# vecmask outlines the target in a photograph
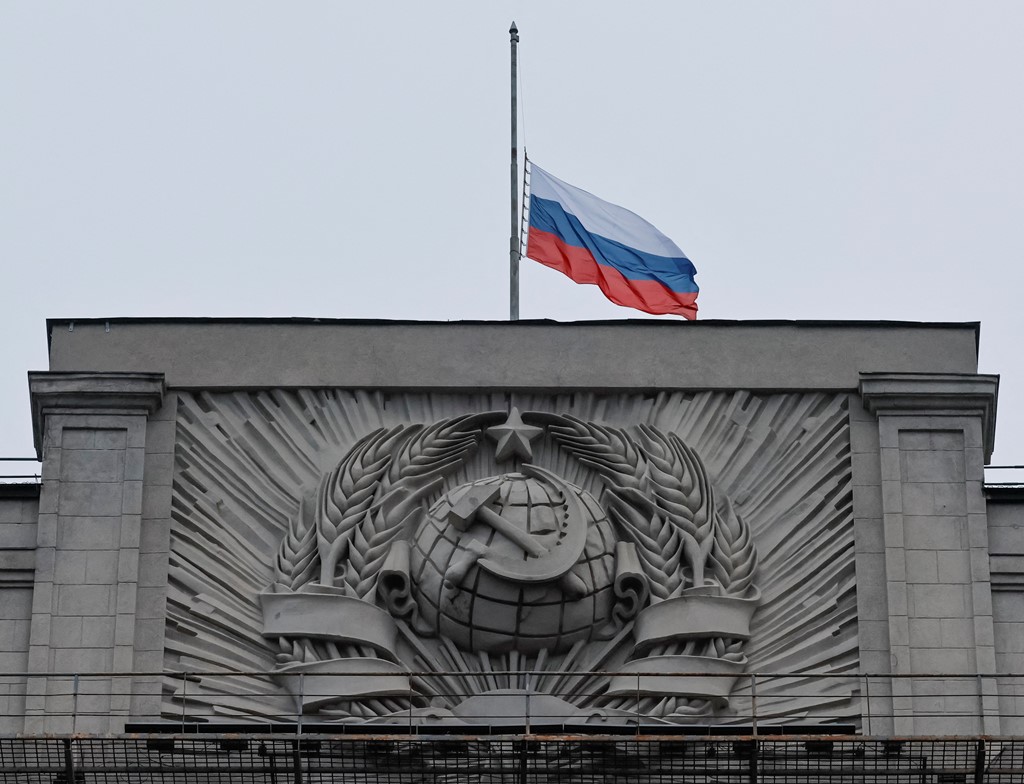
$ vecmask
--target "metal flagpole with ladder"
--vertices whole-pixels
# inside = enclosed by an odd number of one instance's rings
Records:
[[[510,244],[510,321],[519,320],[519,263],[521,255],[520,238],[520,229],[521,221],[518,202],[518,152],[517,129],[517,50],[519,38],[514,20],[509,30],[511,50],[511,163],[510,167],[511,183],[511,221]]]

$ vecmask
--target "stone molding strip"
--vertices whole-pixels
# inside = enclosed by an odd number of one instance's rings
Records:
[[[1024,554],[990,554],[990,567],[991,587],[993,591],[1024,591]]]
[[[33,542],[32,547],[8,547],[0,548],[0,588],[31,588],[34,584],[34,577],[36,556]],[[28,526],[18,526],[28,529],[35,539],[35,529]]]

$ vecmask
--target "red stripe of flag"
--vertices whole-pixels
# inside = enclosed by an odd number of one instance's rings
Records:
[[[649,280],[632,281],[625,278],[622,273],[612,267],[598,264],[588,249],[568,245],[556,235],[531,226],[528,235],[529,257],[536,261],[561,272],[577,283],[598,285],[607,298],[619,305],[634,308],[652,314],[677,314],[693,321],[697,317],[696,292],[684,293],[673,292],[658,282]]]

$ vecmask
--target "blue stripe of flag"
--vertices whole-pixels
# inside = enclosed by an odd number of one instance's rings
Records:
[[[540,230],[556,235],[569,245],[588,249],[598,263],[613,267],[629,280],[653,280],[676,292],[698,292],[699,288],[694,279],[696,272],[694,265],[686,257],[674,258],[659,256],[634,249],[613,240],[589,232],[575,216],[565,211],[559,202],[534,196],[530,201],[529,220],[530,225]]]

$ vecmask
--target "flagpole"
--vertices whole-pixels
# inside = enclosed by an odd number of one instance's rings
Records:
[[[517,26],[513,20],[509,31],[511,48],[511,218],[510,249],[510,321],[519,320],[519,262],[521,253],[520,242],[520,219],[518,205],[518,156],[517,133],[517,47],[519,39]]]

